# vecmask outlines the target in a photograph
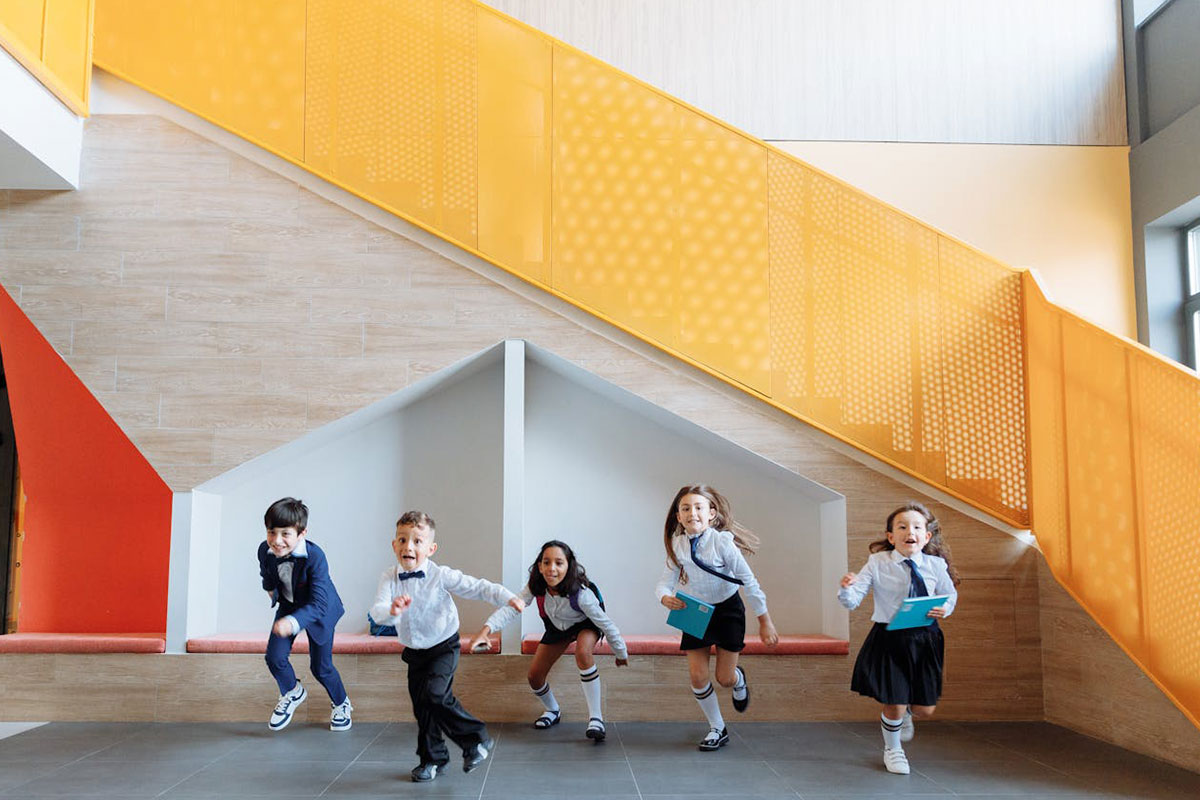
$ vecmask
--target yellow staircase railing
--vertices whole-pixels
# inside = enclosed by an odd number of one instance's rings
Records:
[[[94,0],[0,0],[0,46],[8,52],[69,108],[79,116],[87,116],[92,59],[93,9]]]
[[[1187,510],[1200,512],[1198,380],[1136,346],[1110,336],[1048,303],[1031,278],[650,86],[472,0],[283,0],[263,4],[228,0],[97,0],[95,63],[410,221],[1011,525],[1035,528],[1055,574],[1194,721],[1200,715],[1198,581],[1180,573]]]

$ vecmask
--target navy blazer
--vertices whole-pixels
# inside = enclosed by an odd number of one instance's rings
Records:
[[[258,555],[263,589],[272,594],[272,606],[279,605],[275,619],[290,615],[294,617],[302,629],[307,631],[310,640],[321,644],[331,641],[336,623],[345,612],[339,595],[330,578],[325,554],[314,542],[306,540],[307,556],[295,558],[292,574],[292,604],[286,601],[278,575],[278,561],[264,540],[259,546]]]

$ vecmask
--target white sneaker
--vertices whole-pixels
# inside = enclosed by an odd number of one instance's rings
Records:
[[[302,684],[298,681],[295,687],[288,693],[281,695],[272,713],[269,723],[270,730],[279,731],[285,728],[290,723],[297,708],[306,698],[307,694]]]
[[[912,740],[914,736],[914,722],[911,712],[905,712],[899,733],[900,742],[908,742]]]
[[[331,731],[345,731],[350,729],[352,725],[351,713],[353,708],[348,697],[339,705],[332,705],[330,724]]]
[[[910,767],[905,753],[902,748],[884,748],[884,763],[887,770],[892,773],[897,774],[910,774]]]

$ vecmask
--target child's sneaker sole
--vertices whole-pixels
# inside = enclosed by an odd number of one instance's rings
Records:
[[[307,692],[301,683],[300,688],[300,694],[285,705],[280,701],[277,705],[268,724],[269,729],[276,732],[280,731],[287,727],[293,719],[296,709],[304,702],[307,697]],[[283,705],[282,711],[280,706]]]

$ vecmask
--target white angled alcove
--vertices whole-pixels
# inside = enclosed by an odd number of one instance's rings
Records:
[[[262,515],[271,502],[286,495],[302,498],[310,508],[309,537],[324,549],[347,614],[339,624],[341,633],[362,633],[381,571],[394,562],[390,544],[396,518],[405,510],[418,507],[438,520],[437,562],[520,589],[542,542],[558,538],[570,544],[603,592],[610,615],[627,635],[669,632],[653,590],[664,561],[663,525],[672,494],[684,483],[708,482],[731,498],[737,519],[759,535],[763,546],[750,562],[766,593],[780,633],[821,633],[845,640],[848,623],[833,594],[837,579],[847,568],[844,497],[670,413],[538,347],[510,339],[210,480],[190,493],[177,495],[173,526],[167,647],[181,653],[188,639],[218,634],[266,633],[273,615],[260,584],[255,553],[263,535]],[[529,611],[503,635],[503,653],[518,653],[520,635],[543,630],[535,611]],[[482,603],[460,600],[463,633],[475,632],[491,610]]]

